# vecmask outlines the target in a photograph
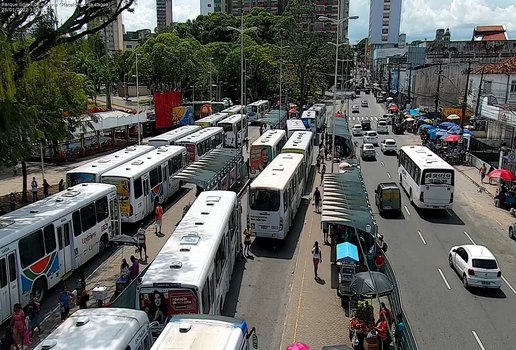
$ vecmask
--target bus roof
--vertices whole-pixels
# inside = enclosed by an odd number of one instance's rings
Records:
[[[229,116],[229,114],[227,113],[219,112],[207,116],[196,121],[195,122],[196,126],[197,125],[204,123],[217,122]]]
[[[251,189],[258,188],[280,190],[284,189],[290,179],[295,172],[299,165],[303,160],[304,156],[302,154],[286,153],[282,153],[272,160],[267,166],[254,180],[250,185]]]
[[[108,349],[119,350],[123,350],[127,349],[130,342],[138,333],[140,329],[149,323],[147,314],[139,310],[111,308],[92,308],[90,309],[80,309],[71,315],[40,344],[35,349],[39,350],[43,349],[62,350],[74,349],[89,350]]]
[[[76,168],[70,170],[66,173],[80,173],[97,174],[101,174],[122,164],[130,160],[146,153],[154,149],[154,147],[149,145],[136,145],[134,146],[130,146],[126,148],[102,157],[96,159],[88,163],[82,165]]]
[[[299,150],[306,151],[312,142],[313,133],[309,131],[295,131],[285,144],[282,150],[282,153],[289,153],[293,150]]]
[[[227,108],[223,110],[222,109],[222,113],[236,113],[241,112],[239,111],[245,107],[241,105],[234,105],[232,106]]]
[[[275,130],[268,130],[264,133],[257,139],[253,142],[252,146],[269,145],[274,145],[278,143],[282,138],[286,137],[286,132],[283,130],[277,129],[273,129]]]
[[[166,326],[152,348],[154,350],[203,350],[207,349],[214,350],[240,350],[247,333],[247,324],[245,321],[228,317],[207,315],[182,315],[180,316],[173,316],[171,320]]]
[[[141,287],[147,287],[162,283],[179,283],[185,286],[198,286],[207,274],[218,248],[219,243],[223,237],[221,233],[226,226],[229,219],[235,208],[237,200],[236,193],[229,191],[205,191],[200,193],[197,198],[165,244],[157,256],[141,279]]]
[[[142,156],[136,158],[103,174],[101,178],[108,177],[121,177],[126,178],[137,177],[144,173],[154,166],[161,164],[168,159],[179,154],[186,153],[186,148],[182,146],[172,145],[164,145],[157,148]]]
[[[233,115],[226,118],[218,122],[218,125],[223,124],[233,124],[237,123],[241,121],[243,116],[242,114],[233,114]]]
[[[151,138],[148,140],[148,144],[154,141],[165,141],[169,143],[180,139],[201,129],[201,127],[197,125],[186,125],[180,127]]]
[[[436,154],[426,147],[424,146],[404,146],[399,149],[402,151],[416,163],[422,170],[427,169],[446,169],[455,170],[452,166],[442,159]]]
[[[262,104],[269,103],[269,101],[267,100],[257,100],[259,101],[255,101],[247,105],[250,106],[260,105]]]
[[[306,110],[305,112],[304,110],[301,116],[301,119],[315,119],[316,117],[316,111],[314,110]]]
[[[191,143],[196,143],[202,141],[215,135],[223,132],[223,128],[219,127],[207,127],[205,128],[200,130],[181,139],[177,141],[176,140],[176,144]]]
[[[304,129],[302,130],[306,130],[306,128],[302,120],[298,119],[288,119],[287,122],[287,129],[292,128],[296,128],[298,127]]]
[[[84,183],[72,187],[31,204],[8,213],[0,217],[0,248],[21,238],[27,234],[33,232],[37,227],[41,227],[53,222],[67,214],[81,208],[87,203],[95,199],[106,195],[111,192],[116,193],[116,187],[112,185],[96,183]]]

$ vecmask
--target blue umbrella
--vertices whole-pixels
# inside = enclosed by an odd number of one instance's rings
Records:
[[[440,123],[439,126],[442,129],[447,129],[457,126],[457,124],[450,122],[442,122],[444,123]]]
[[[473,135],[475,134],[471,131],[467,129],[464,129],[463,132],[464,135]]]

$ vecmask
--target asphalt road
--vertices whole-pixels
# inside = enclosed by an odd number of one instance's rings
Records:
[[[454,206],[453,210],[432,212],[416,210],[410,203],[407,195],[402,190],[402,215],[397,218],[384,218],[380,216],[374,202],[374,188],[381,182],[398,181],[396,156],[384,156],[377,147],[377,161],[361,161],[362,172],[378,224],[379,230],[384,236],[389,245],[388,256],[393,266],[400,286],[404,308],[411,324],[420,349],[512,349],[516,340],[512,316],[516,306],[516,265],[514,258],[516,251],[516,242],[509,240],[507,233],[508,223],[500,223],[493,214],[489,214],[486,208],[492,199],[484,194],[479,194],[476,186],[462,174],[456,171]],[[473,243],[488,246],[498,259],[505,279],[501,291],[466,290],[457,274],[449,267],[447,259],[450,248],[455,245]],[[355,113],[355,118],[365,116],[380,117],[384,112],[380,105],[376,104],[372,96],[368,96],[369,108],[360,108],[360,113]],[[419,143],[419,136],[410,135],[393,135],[380,136],[380,141],[385,138],[394,138],[399,146]],[[362,141],[356,138],[360,146]]]

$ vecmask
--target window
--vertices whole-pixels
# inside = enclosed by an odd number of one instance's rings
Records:
[[[143,193],[142,184],[142,182],[141,178],[138,178],[134,180],[134,193],[135,199],[136,199],[140,198]]]
[[[97,223],[99,223],[104,220],[108,218],[108,202],[107,197],[104,197],[96,201],[96,207]]]
[[[81,222],[82,230],[83,232],[88,230],[96,225],[96,212],[94,203],[91,203],[85,207],[80,210],[81,214]]]
[[[496,261],[491,259],[472,259],[472,266],[476,268],[487,269],[498,269],[498,267]]]
[[[492,92],[492,81],[488,81],[486,80],[484,81],[483,92],[485,94],[491,94]]]
[[[160,182],[159,180],[160,176],[160,171],[158,171],[158,168],[155,168],[150,171],[150,187],[153,188],[157,186]]]
[[[382,29],[382,34],[388,34],[388,29]]]
[[[80,213],[79,211],[75,211],[72,216],[73,224],[74,236],[76,237],[82,234],[81,219]]]
[[[512,80],[510,89],[510,93],[511,97],[512,97],[516,96],[516,80]]]
[[[13,282],[17,280],[17,272],[15,254],[13,253],[8,256],[9,272],[10,279],[9,277],[10,282]]]
[[[51,253],[56,250],[56,246],[55,233],[54,225],[49,225],[44,228],[44,233],[45,251],[47,255]]]
[[[6,262],[5,258],[1,258],[3,259],[0,259],[0,288],[4,288],[7,284],[7,269]]]
[[[280,193],[279,191],[263,189],[252,189],[251,192],[251,200],[250,207],[252,210],[265,211],[278,211],[280,207]]]
[[[210,312],[210,307],[211,301],[210,303],[209,286],[209,278],[208,278],[205,283],[202,290],[202,301],[203,311],[202,309],[203,314],[209,314]]]
[[[31,265],[45,256],[44,248],[43,235],[42,230],[39,230],[19,240],[19,244],[21,267],[25,268]]]
[[[171,159],[170,159],[168,163],[169,165],[169,170],[171,175],[176,173],[182,169],[182,161],[183,157],[182,155],[178,155]]]

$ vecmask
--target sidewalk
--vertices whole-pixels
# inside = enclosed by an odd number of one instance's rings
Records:
[[[483,184],[480,183],[480,176],[479,169],[473,166],[455,165],[456,170],[464,175],[474,184],[478,187],[480,191],[485,190],[485,192],[492,196],[493,198],[496,196],[496,192],[499,186],[498,183],[494,182],[490,183],[488,178],[486,177]]]

